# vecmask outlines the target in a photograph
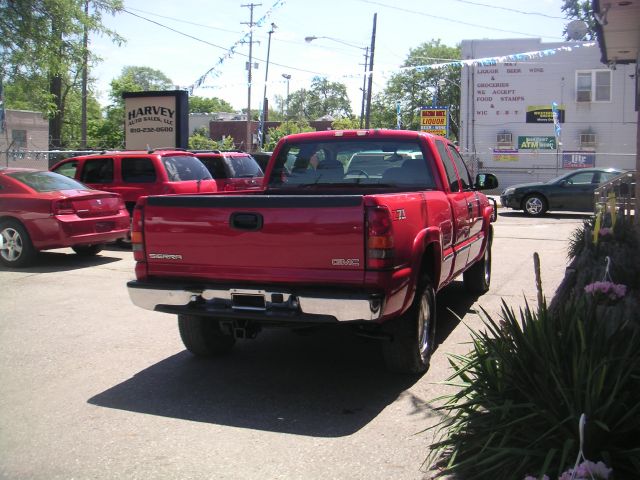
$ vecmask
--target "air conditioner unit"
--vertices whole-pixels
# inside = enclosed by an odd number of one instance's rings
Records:
[[[580,146],[583,147],[595,147],[597,144],[596,138],[596,134],[594,133],[581,133],[580,136]]]
[[[513,140],[512,133],[506,132],[502,132],[504,133],[498,133],[496,137],[496,141],[498,146],[505,146],[511,147],[513,144]]]

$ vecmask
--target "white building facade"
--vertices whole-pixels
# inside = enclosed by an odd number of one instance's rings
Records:
[[[568,171],[593,166],[635,169],[637,122],[635,107],[635,65],[620,65],[611,70],[601,63],[598,45],[588,46],[571,42],[543,43],[538,39],[513,39],[509,40],[466,40],[462,42],[462,60],[489,59],[461,69],[461,121],[460,150],[475,169],[497,174],[501,188],[518,183],[548,180]],[[528,53],[532,54],[519,56],[516,61],[501,61],[500,57]]]

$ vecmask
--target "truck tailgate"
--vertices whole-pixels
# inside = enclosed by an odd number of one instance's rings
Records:
[[[218,281],[284,282],[358,284],[362,282],[365,261],[363,197],[358,195],[329,196],[317,195],[256,195],[167,196],[149,197],[144,212],[144,237],[149,276],[200,278]]]

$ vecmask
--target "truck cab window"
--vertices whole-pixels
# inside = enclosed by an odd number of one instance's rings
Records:
[[[440,156],[444,165],[450,189],[453,192],[457,192],[461,191],[460,184],[453,162],[448,153],[445,144],[441,140],[436,140],[435,142]]]
[[[471,176],[462,157],[458,151],[452,146],[448,146],[449,151],[457,169],[461,184],[463,190],[471,189],[473,185],[473,181],[471,180]]]

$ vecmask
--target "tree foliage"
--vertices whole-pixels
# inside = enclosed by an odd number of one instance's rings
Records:
[[[591,0],[564,0],[563,6],[561,8],[562,12],[570,19],[583,21],[587,26],[587,31],[584,38],[574,39],[575,40],[593,40],[596,36],[596,22],[591,5]],[[564,27],[563,33],[568,40],[570,39],[567,30],[567,26]]]
[[[276,128],[270,128],[267,134],[267,140],[264,146],[264,151],[272,151],[275,147],[278,141],[283,137],[290,134],[314,131],[314,129],[305,121],[286,121],[282,123]]]
[[[31,108],[44,112],[50,119],[51,148],[58,148],[64,146],[63,131],[67,101],[71,92],[80,88],[81,72],[87,60],[87,67],[97,60],[85,46],[83,40],[85,33],[97,32],[109,36],[117,41],[121,41],[117,34],[105,28],[101,23],[102,13],[114,13],[122,9],[122,0],[15,0],[0,2],[0,76],[19,90],[37,87],[32,93]],[[6,105],[13,106],[10,98]]]
[[[449,62],[460,58],[460,46],[450,47],[442,44],[440,40],[432,40],[411,50],[402,66],[404,70],[391,76],[383,92],[375,96],[372,105],[371,125],[380,128],[395,128],[397,123],[397,101],[400,105],[402,128],[414,130],[420,130],[420,107],[433,105],[449,107],[450,117],[450,135],[453,139],[457,139],[459,134],[460,72],[460,67],[451,65],[438,68],[430,67],[430,65]]]
[[[351,107],[345,84],[338,82],[330,82],[328,79],[320,77],[314,77],[309,89],[301,89],[294,92],[289,96],[287,117],[292,119],[308,121],[316,120],[322,117],[329,116],[336,118],[347,117],[351,115]]]
[[[235,110],[231,104],[226,101],[216,97],[211,98],[207,98],[196,96],[191,96],[189,99],[189,113],[211,113],[224,112],[233,113]]]
[[[160,91],[170,90],[174,88],[172,80],[159,70],[143,66],[125,66],[120,76],[112,80],[110,84],[111,88],[110,95],[110,99],[114,105],[125,105],[121,95],[125,92]]]

